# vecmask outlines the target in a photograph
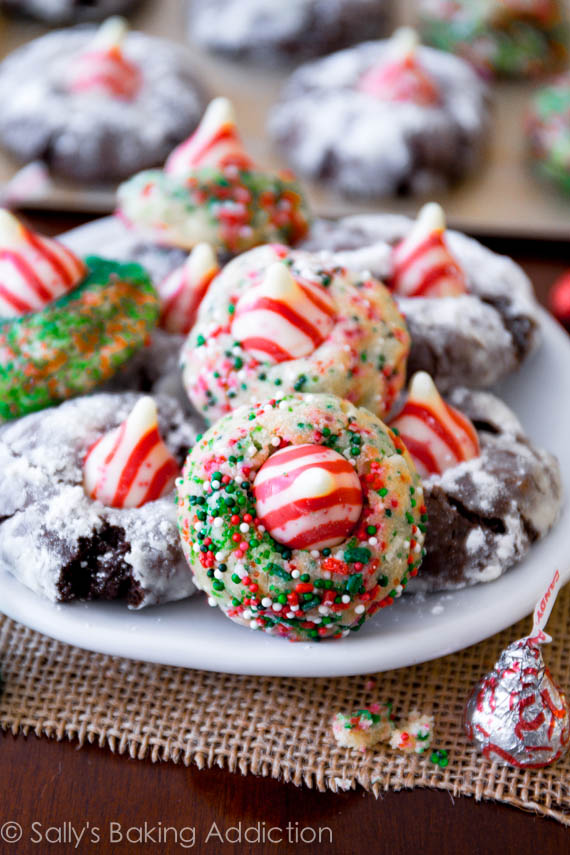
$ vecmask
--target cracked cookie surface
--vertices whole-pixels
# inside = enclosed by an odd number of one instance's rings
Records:
[[[56,603],[80,599],[126,599],[129,606],[135,608],[190,596],[194,589],[179,543],[173,494],[137,508],[120,509],[106,506],[87,497],[83,484],[83,464],[87,452],[104,433],[118,426],[131,411],[139,396],[127,393],[118,395],[101,394],[75,399],[55,408],[31,415],[0,428],[0,563],[29,588]],[[160,432],[172,452],[181,464],[195,438],[194,430],[171,397],[157,397]]]
[[[407,298],[395,297],[405,317],[412,339],[412,348],[408,364],[408,377],[420,370],[428,371],[441,391],[460,385],[487,388],[515,370],[538,345],[540,338],[538,308],[529,279],[520,267],[508,257],[496,254],[473,239],[453,230],[447,230],[446,237],[449,248],[467,276],[468,293],[458,297]],[[340,263],[357,270],[367,270],[383,281],[389,281],[393,271],[392,248],[412,229],[412,220],[400,215],[381,214],[351,216],[335,220],[319,220],[313,224],[309,238],[302,245],[302,249],[332,251]]]
[[[530,443],[514,413],[501,401],[489,393],[459,388],[446,397],[449,403],[470,418],[476,427],[481,448],[480,456],[423,480],[428,517],[426,552],[419,576],[410,583],[410,591],[452,590],[496,579],[524,557],[534,542],[545,536],[557,520],[562,498],[561,477],[558,462],[554,456]]]

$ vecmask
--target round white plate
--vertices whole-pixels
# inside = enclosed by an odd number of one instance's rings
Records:
[[[376,614],[361,631],[339,642],[292,643],[241,627],[224,618],[219,610],[209,608],[203,594],[182,602],[130,613],[121,603],[82,603],[55,606],[39,598],[0,568],[0,610],[10,617],[48,635],[77,646],[104,653],[167,664],[235,673],[282,676],[336,676],[386,670],[417,663],[445,655],[480,641],[529,614],[557,566],[566,582],[570,577],[568,549],[570,510],[566,502],[559,523],[546,539],[533,547],[525,560],[495,582],[449,594],[405,596],[392,607]],[[540,351],[528,360],[521,372],[507,380],[498,391],[516,412],[532,439],[558,455],[565,480],[570,471],[570,444],[567,437],[570,418],[570,339],[544,311],[542,315],[544,342]],[[107,229],[116,225],[107,219]]]

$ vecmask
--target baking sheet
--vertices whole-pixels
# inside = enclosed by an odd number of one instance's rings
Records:
[[[495,89],[494,123],[486,161],[477,173],[437,199],[445,206],[450,225],[475,234],[570,239],[570,201],[534,178],[525,164],[525,142],[522,130],[522,118],[526,104],[535,84],[501,83]],[[231,98],[237,110],[241,132],[252,155],[258,162],[269,167],[284,167],[285,163],[272,148],[265,132],[267,110],[276,99],[287,72],[261,69],[220,59],[201,51],[190,43],[189,49],[211,94],[224,94]],[[38,193],[26,192],[25,205],[32,207],[99,213],[107,213],[114,208],[114,191],[112,187],[81,187],[51,179]],[[184,43],[186,0],[147,0],[146,4],[132,19],[133,26],[150,33]],[[332,216],[369,211],[415,212],[419,204],[418,199],[385,199],[372,204],[348,201],[307,181],[305,185],[314,211]],[[1,30],[0,52],[4,55],[19,45],[45,31],[41,25],[28,22],[6,20]],[[19,165],[0,153],[0,188],[5,187],[19,169]],[[395,0],[401,24],[413,22],[413,0]]]

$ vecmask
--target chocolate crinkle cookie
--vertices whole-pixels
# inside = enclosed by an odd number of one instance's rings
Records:
[[[383,33],[389,17],[389,0],[291,0],[285,3],[277,3],[273,0],[195,0],[191,5],[189,24],[191,37],[207,48],[240,59],[248,59],[267,64],[280,64],[299,61],[322,55]]]
[[[302,66],[291,75],[270,115],[269,132],[292,166],[300,175],[326,183],[336,190],[351,197],[372,199],[388,195],[428,194],[443,189],[472,170],[479,162],[489,124],[488,90],[470,66],[459,58],[428,47],[418,47],[414,54],[418,67],[419,83],[408,86],[407,70],[404,66],[401,85],[393,61],[394,43],[390,39],[364,43]],[[378,76],[387,68],[389,80],[372,81],[378,67]]]
[[[418,577],[410,582],[409,591],[453,590],[496,579],[524,557],[534,542],[545,536],[557,520],[562,500],[562,489],[559,465],[555,457],[531,443],[513,412],[501,401],[489,393],[458,388],[447,397],[448,402],[471,420],[476,428],[480,445],[480,455],[449,469],[442,474],[433,474],[423,480],[428,517],[425,557]]]
[[[124,35],[119,60],[112,44],[100,49],[96,38],[97,28],[87,26],[51,32],[17,49],[0,64],[0,142],[14,157],[23,162],[43,160],[53,172],[70,179],[83,182],[117,181],[137,171],[162,163],[172,148],[187,137],[198,124],[206,100],[201,86],[195,76],[192,64],[183,48],[138,32]]]
[[[488,387],[515,370],[540,342],[538,308],[529,279],[520,267],[508,257],[499,255],[461,233],[449,229],[445,234],[446,244],[466,279],[466,292],[457,296],[396,296],[399,307],[405,316],[412,339],[412,348],[408,365],[408,376],[422,369],[431,375],[441,391],[455,386]],[[308,240],[301,245],[304,249],[333,251],[340,263],[354,269],[370,271],[373,275],[389,284],[393,277],[395,261],[394,249],[411,231],[414,221],[401,215],[352,215],[335,221],[321,220],[314,223]]]
[[[181,552],[173,493],[137,507],[111,507],[89,497],[84,486],[84,463],[87,453],[102,436],[122,424],[140,398],[136,393],[100,394],[75,399],[52,409],[33,414],[0,428],[0,563],[27,587],[52,601],[125,599],[131,609],[184,598],[194,592],[190,572]],[[159,431],[169,450],[181,465],[195,438],[194,428],[185,418],[176,402],[168,397],[156,397]]]
[[[78,23],[86,21],[102,20],[110,15],[128,13],[140,4],[141,0],[0,0],[0,9],[8,13],[32,17],[49,24],[59,24]]]

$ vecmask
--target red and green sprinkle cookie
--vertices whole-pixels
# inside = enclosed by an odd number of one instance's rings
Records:
[[[16,418],[90,391],[110,378],[145,342],[159,315],[159,299],[142,267],[133,263],[122,264],[93,256],[86,259],[88,275],[81,285],[41,311],[13,319],[0,320],[0,421]]]
[[[229,166],[225,168],[204,167],[194,170],[185,182],[160,170],[150,170],[139,173],[120,186],[118,194],[118,209],[121,216],[147,238],[157,243],[190,249],[201,241],[208,242],[219,251],[234,255],[263,243],[279,242],[293,245],[306,235],[309,226],[310,215],[299,184],[290,173],[273,174],[253,169],[249,170]]]
[[[420,479],[401,440],[373,414],[335,396],[324,394],[299,394],[241,407],[221,419],[198,441],[187,460],[178,484],[179,525],[184,553],[194,573],[197,585],[208,594],[210,605],[219,606],[229,618],[248,627],[278,635],[294,641],[339,638],[359,629],[367,618],[396,601],[411,577],[417,574],[422,558],[427,516]],[[291,548],[274,539],[258,517],[259,507],[254,486],[260,470],[273,453],[304,445],[337,452],[353,469],[362,494],[362,512],[342,542],[328,548]]]

